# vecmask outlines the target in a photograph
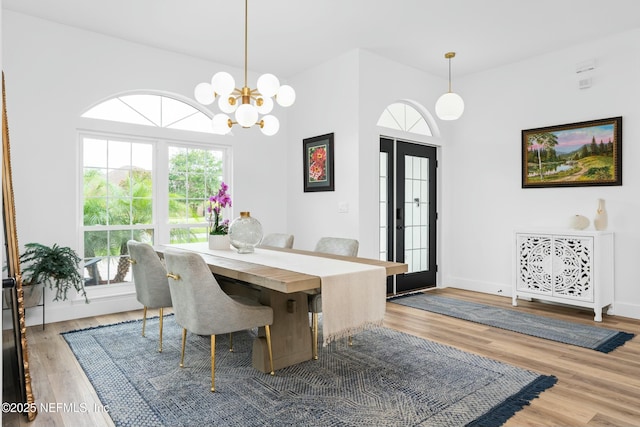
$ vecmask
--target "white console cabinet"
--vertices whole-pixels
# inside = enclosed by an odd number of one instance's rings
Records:
[[[608,305],[611,314],[614,297],[614,233],[605,231],[577,231],[573,230],[547,231],[524,230],[515,232],[515,267],[512,299],[513,305],[517,307],[517,297],[535,299],[590,308],[594,309],[595,321],[602,321],[602,309]]]

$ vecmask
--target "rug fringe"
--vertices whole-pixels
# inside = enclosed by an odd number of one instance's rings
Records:
[[[383,319],[378,321],[373,321],[364,323],[356,327],[345,329],[326,337],[323,336],[323,342],[322,346],[325,347],[330,343],[337,340],[347,338],[355,335],[366,330],[382,327],[383,325]]]
[[[608,353],[612,351],[618,347],[624,344],[636,335],[632,333],[620,332],[605,342],[597,346],[597,347],[593,349],[604,353]]]
[[[488,427],[501,426],[517,412],[521,410],[524,406],[529,405],[531,400],[539,397],[540,393],[550,388],[557,383],[557,377],[553,376],[541,375],[523,388],[517,393],[513,395],[500,404],[494,407],[489,411],[467,425],[468,426]]]

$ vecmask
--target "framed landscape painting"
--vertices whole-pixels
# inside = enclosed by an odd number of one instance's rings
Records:
[[[613,186],[622,185],[622,117],[611,118],[526,130],[522,130],[522,188],[594,186]]]
[[[334,141],[334,133],[308,138],[303,140],[303,162],[304,192],[329,191],[334,191],[334,151],[333,147]]]

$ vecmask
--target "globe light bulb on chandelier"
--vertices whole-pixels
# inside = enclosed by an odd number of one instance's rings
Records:
[[[463,114],[464,108],[464,102],[461,96],[451,91],[451,58],[455,57],[455,52],[446,52],[445,57],[449,62],[449,91],[438,98],[435,106],[436,114],[441,120],[457,120]]]
[[[196,85],[194,92],[195,100],[204,105],[213,104],[216,100],[221,113],[215,114],[212,120],[213,133],[228,134],[235,123],[244,128],[248,128],[255,125],[259,126],[263,134],[270,136],[276,134],[279,129],[279,121],[277,117],[271,114],[274,106],[274,99],[281,107],[289,107],[295,102],[296,92],[290,85],[280,85],[279,79],[273,74],[263,74],[257,79],[256,89],[249,88],[247,84],[247,56],[248,0],[245,0],[245,29],[244,86],[236,89],[234,77],[226,72],[218,72],[214,74],[210,82],[203,82]],[[234,121],[228,114],[233,114]]]

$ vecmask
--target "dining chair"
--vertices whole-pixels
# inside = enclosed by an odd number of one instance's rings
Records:
[[[269,358],[271,375],[274,375],[270,327],[273,321],[273,311],[271,307],[265,306],[245,297],[226,294],[220,287],[217,281],[202,257],[196,253],[168,249],[164,254],[169,278],[169,285],[173,302],[175,319],[178,325],[182,327],[182,345],[180,367],[184,367],[184,360],[187,332],[199,335],[210,335],[211,344],[211,391],[215,393],[215,335],[224,334],[260,327],[264,327]]]
[[[137,300],[144,306],[143,313],[142,336],[145,337],[145,332],[147,312],[147,308],[159,308],[159,352],[162,352],[163,322],[163,311],[164,307],[172,307],[172,302],[165,268],[156,252],[149,244],[138,242],[134,240],[129,240],[127,244],[129,255],[129,263],[131,264],[133,279],[135,286]]]
[[[347,256],[357,256],[359,245],[358,240],[345,238],[327,237],[321,237],[317,243],[314,250],[316,252]],[[322,293],[313,295],[309,295],[308,302],[309,312],[312,313],[312,351],[314,359],[318,360],[318,314],[322,312]],[[349,342],[351,345],[351,337],[349,337]]]
[[[292,249],[294,240],[294,235],[290,234],[280,233],[271,233],[264,236],[260,243],[261,246],[268,246],[280,248],[285,248]]]

